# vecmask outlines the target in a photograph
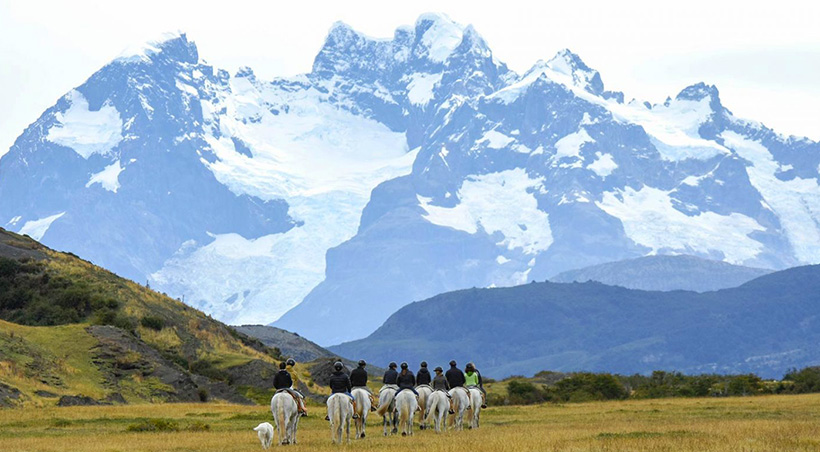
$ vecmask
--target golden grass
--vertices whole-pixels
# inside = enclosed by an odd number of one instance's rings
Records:
[[[414,438],[382,437],[378,418],[370,417],[367,439],[355,441],[348,449],[385,452],[414,450],[447,451],[736,451],[820,451],[820,395],[801,395],[714,399],[668,399],[522,407],[494,407],[484,412],[481,428],[476,431],[448,432],[441,435],[417,430]],[[165,404],[101,407],[49,408],[0,410],[0,449],[12,451],[246,451],[261,450],[253,428],[259,422],[271,420],[267,408],[212,404]],[[328,451],[340,449],[330,443],[329,427],[323,418],[323,407],[312,407],[311,416],[300,423],[299,436],[300,444],[291,448],[295,450]],[[178,432],[152,433],[125,432],[127,427],[146,418],[163,418],[177,422],[182,430]],[[194,432],[183,429],[198,422],[208,424],[211,430]]]

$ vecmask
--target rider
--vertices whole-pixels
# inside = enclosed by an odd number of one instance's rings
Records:
[[[368,376],[366,369],[365,371],[366,362],[363,360],[359,360],[357,368],[351,371],[350,378],[351,384],[354,389],[357,388],[363,389],[367,393],[371,403],[371,411],[376,411],[373,393],[367,386]]]
[[[427,362],[423,360],[420,364],[420,368],[416,375],[416,382],[417,386],[424,385],[429,385],[431,381],[431,376],[429,371],[427,368]]]
[[[303,394],[297,390],[293,388],[294,380],[292,377],[295,373],[294,368],[296,362],[291,358],[285,362],[280,364],[280,370],[278,374],[282,373],[284,368],[287,375],[287,380],[291,383],[285,388],[293,396],[297,404],[297,409],[301,416],[306,416],[308,415]],[[276,379],[277,375],[274,380],[274,385],[277,389],[281,389],[276,386]],[[283,376],[278,378],[286,378]]]
[[[397,366],[395,362],[391,362],[387,371],[385,371],[383,379],[383,385],[397,385],[398,372],[396,370]]]
[[[465,370],[465,386],[469,388],[475,388],[479,389],[482,394],[482,403],[481,408],[486,408],[486,392],[483,387],[483,383],[481,375],[472,362],[471,362],[466,365]]]
[[[452,397],[449,393],[450,386],[447,380],[442,373],[443,369],[439,366],[434,369],[436,375],[432,381],[432,387],[434,391],[441,391],[446,394],[449,400],[449,414],[454,414],[452,403]]]
[[[407,362],[401,362],[401,371],[398,375],[397,379],[397,383],[399,387],[399,392],[406,389],[412,391],[418,397],[418,393],[415,389],[416,380],[413,372],[409,370]]]
[[[329,385],[331,389],[331,394],[342,393],[350,398],[353,410],[353,419],[357,419],[355,399],[353,397],[350,392],[352,388],[351,382],[348,376],[343,371],[343,364],[338,361],[334,365],[334,370],[329,381]],[[330,420],[329,416],[325,416],[325,420]]]
[[[456,361],[452,360],[449,364],[450,364],[450,369],[446,373],[446,378],[451,388],[463,387],[465,383],[465,377],[462,371],[456,367],[457,365]]]

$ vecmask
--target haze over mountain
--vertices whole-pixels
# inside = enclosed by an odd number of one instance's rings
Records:
[[[122,275],[143,281],[229,323],[271,323],[325,345],[366,336],[405,303],[466,287],[506,286],[547,278],[567,270],[653,254],[687,254],[755,267],[780,268],[820,261],[820,190],[817,185],[820,145],[810,140],[780,135],[758,123],[735,118],[721,103],[717,88],[699,83],[660,104],[625,102],[621,93],[606,90],[601,75],[567,49],[521,75],[508,70],[473,27],[459,25],[443,15],[426,14],[388,39],[368,38],[342,23],[334,24],[308,75],[263,81],[246,68],[232,75],[207,64],[185,34],[173,35],[118,57],[65,96],[33,123],[0,161],[0,225],[42,240],[50,246],[78,253]]]
[[[663,291],[678,290],[689,290],[699,292],[711,291],[739,286],[753,279],[771,273],[771,270],[739,266],[691,256],[680,255],[676,256],[651,256],[597,265],[580,269],[563,272],[551,278],[550,282],[577,282],[596,281],[605,284],[633,289]]]
[[[502,377],[518,374],[531,375],[542,370],[615,372],[623,374],[648,373],[654,370],[680,371],[684,373],[752,373],[769,378],[780,378],[790,369],[820,364],[820,352],[816,345],[820,339],[820,266],[804,266],[765,275],[736,288],[704,293],[683,291],[653,292],[608,286],[596,282],[578,283],[532,283],[509,288],[469,289],[444,294],[405,306],[394,314],[377,330],[367,338],[331,347],[332,351],[348,357],[359,357],[377,363],[399,360],[414,362],[424,359],[434,365],[443,365],[455,358],[461,365],[473,360],[485,376]]]

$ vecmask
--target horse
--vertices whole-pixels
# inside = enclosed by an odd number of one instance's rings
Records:
[[[443,391],[435,391],[426,398],[427,406],[425,416],[425,423],[429,423],[433,425],[436,433],[440,433],[442,428],[446,429],[446,423],[448,412],[450,407],[448,394]]]
[[[416,387],[416,391],[418,392],[418,404],[420,409],[419,416],[419,427],[422,431],[427,428],[427,423],[425,417],[427,406],[427,400],[430,395],[433,391],[432,387],[428,385],[424,384]]]
[[[479,427],[479,423],[481,407],[482,403],[482,393],[478,388],[474,387],[469,387],[470,399],[470,403],[471,407],[469,411],[470,428],[475,429]]]
[[[292,395],[286,391],[280,390],[275,393],[271,400],[271,411],[279,438],[279,445],[296,444],[297,442],[296,436],[299,418],[298,407]]]
[[[335,393],[330,396],[327,401],[328,415],[330,419],[331,435],[332,442],[341,444],[343,440],[343,431],[346,432],[346,438],[348,445],[350,442],[350,426],[352,415],[352,405],[347,394],[340,393]]]
[[[392,433],[397,433],[397,417],[395,411],[395,397],[398,386],[390,385],[381,388],[379,392],[379,406],[377,410],[377,414],[383,417],[383,435],[388,437],[388,425],[392,425]]]
[[[402,436],[413,436],[413,422],[415,413],[418,409],[418,402],[414,393],[410,390],[403,390],[398,393],[395,398],[396,404],[396,410],[398,413],[399,420],[398,425],[402,432]]]
[[[370,410],[371,404],[368,392],[362,388],[353,388],[352,394],[356,403],[356,407],[358,418],[354,421],[356,429],[356,433],[355,438],[357,439],[365,437],[366,420]]]
[[[465,412],[469,407],[470,403],[469,398],[469,391],[463,387],[455,387],[448,392],[453,397],[455,414],[454,419],[454,428],[457,430],[463,430],[463,420]]]

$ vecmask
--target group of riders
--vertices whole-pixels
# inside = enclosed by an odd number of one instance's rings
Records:
[[[481,375],[473,363],[468,363],[463,371],[457,367],[457,361],[453,360],[449,362],[450,367],[445,373],[440,366],[434,369],[435,377],[429,372],[427,362],[421,361],[419,371],[415,374],[409,369],[408,363],[404,362],[399,366],[394,362],[390,363],[383,377],[383,388],[393,388],[397,390],[397,394],[402,391],[412,391],[418,399],[417,386],[427,385],[434,391],[442,391],[450,401],[450,408],[449,413],[453,415],[452,397],[448,390],[458,387],[471,388],[477,388],[482,394],[482,408],[486,408],[486,396]],[[357,413],[355,401],[351,393],[353,389],[360,388],[368,393],[371,403],[371,411],[376,411],[376,401],[372,392],[367,386],[368,374],[365,368],[367,364],[364,360],[359,360],[357,368],[352,370],[349,376],[344,372],[344,365],[340,362],[334,363],[334,370],[329,380],[329,384],[332,394],[341,393],[349,396],[353,409],[353,413]],[[297,403],[298,410],[301,416],[308,416],[303,395],[297,390],[293,388],[293,380],[291,373],[296,363],[292,358],[280,363],[280,369],[274,378],[273,385],[276,390],[286,390],[292,394]],[[358,415],[354,414],[352,418],[357,419]]]

